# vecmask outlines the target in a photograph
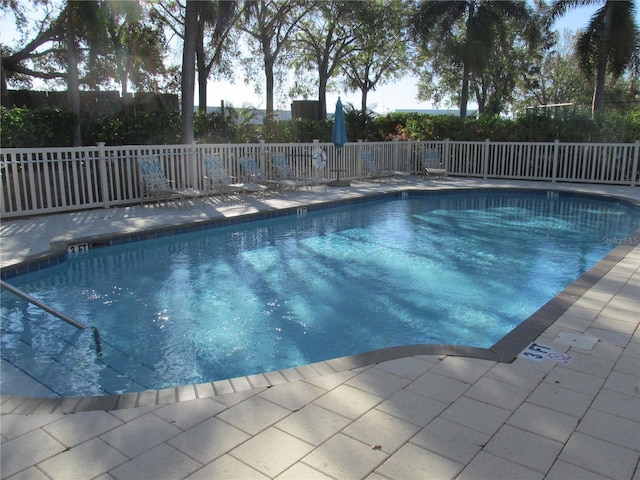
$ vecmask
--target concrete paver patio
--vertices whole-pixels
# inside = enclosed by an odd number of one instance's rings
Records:
[[[49,400],[3,396],[0,405],[0,477],[4,479],[277,479],[594,479],[640,480],[640,249],[638,237],[625,250],[612,258],[591,285],[534,340],[573,357],[569,363],[520,357],[511,363],[445,354],[408,354],[360,365],[346,358],[263,375],[176,389],[170,392],[144,392],[109,400],[112,409],[93,399]],[[395,189],[430,188],[515,187],[576,190],[640,200],[639,188],[454,179],[434,182],[412,179],[408,183],[388,184],[355,183],[352,188],[236,201],[215,200],[185,208],[147,206],[83,212],[6,221],[0,227],[3,268],[48,249],[50,242],[147,228],[274,208],[280,208]]]

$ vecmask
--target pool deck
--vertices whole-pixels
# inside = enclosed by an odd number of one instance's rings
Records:
[[[588,281],[564,294],[564,305],[536,336],[535,343],[550,347],[556,360],[520,356],[511,363],[450,353],[424,354],[414,349],[343,358],[279,372],[202,385],[112,397],[58,400],[0,396],[0,479],[261,479],[492,479],[605,479],[640,480],[640,237],[638,232],[587,273]],[[434,182],[413,178],[406,183],[353,183],[351,187],[232,199],[190,200],[186,207],[148,205],[79,212],[3,221],[0,227],[0,266],[6,267],[48,250],[51,242],[116,234],[210,219],[375,194],[384,191],[420,188],[530,188],[602,194],[640,201],[640,188],[451,178]]]

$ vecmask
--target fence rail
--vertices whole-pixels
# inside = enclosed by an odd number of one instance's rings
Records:
[[[4,218],[123,205],[139,202],[143,193],[135,160],[142,155],[152,155],[161,159],[165,174],[176,186],[205,190],[202,156],[214,153],[220,155],[229,174],[241,178],[238,159],[245,156],[254,157],[262,169],[270,176],[276,175],[269,161],[270,153],[283,152],[296,174],[333,178],[339,168],[342,177],[349,179],[361,178],[363,174],[360,150],[369,150],[380,169],[417,173],[420,169],[420,157],[424,150],[438,150],[444,168],[448,170],[450,176],[612,184],[635,186],[640,185],[640,141],[630,144],[593,144],[550,142],[542,143],[475,142],[444,141],[350,142],[340,150],[330,143],[278,144],[212,144],[133,146],[107,146],[103,144],[86,147],[24,149],[0,149],[0,176],[1,180],[0,213]],[[319,147],[325,152],[327,160],[325,167],[319,170],[314,168],[313,155]]]

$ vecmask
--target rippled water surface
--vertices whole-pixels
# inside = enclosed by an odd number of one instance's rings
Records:
[[[59,266],[11,279],[10,283],[86,325],[98,327],[102,340],[102,357],[97,357],[92,334],[74,329],[3,291],[2,300],[2,364],[22,369],[50,389],[50,394],[66,396],[128,392],[204,382],[281,369],[395,345],[435,343],[489,347],[586,271],[640,225],[637,209],[621,204],[572,196],[549,198],[542,194],[510,194],[493,192],[420,196],[369,202],[310,213],[303,217],[293,216],[90,251]],[[15,383],[3,378],[2,393],[20,394]]]

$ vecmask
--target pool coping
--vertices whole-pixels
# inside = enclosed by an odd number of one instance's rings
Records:
[[[460,345],[438,344],[422,344],[390,347],[337,358],[282,370],[192,385],[114,395],[74,397],[31,397],[4,395],[0,396],[3,413],[22,414],[45,413],[71,413],[100,410],[108,411],[147,406],[155,406],[269,387],[287,382],[308,379],[323,375],[342,372],[364,367],[399,358],[420,355],[436,355],[468,357],[505,363],[511,363],[530,344],[640,243],[640,229],[638,229],[586,272],[488,349]],[[41,268],[59,263],[65,259],[68,244],[94,241],[102,245],[108,242],[124,243],[257,220],[295,214],[299,206],[280,209],[272,208],[261,212],[166,227],[158,227],[134,233],[113,234],[75,239],[69,242],[57,242],[46,252],[26,258],[23,262],[3,268],[3,273],[11,269],[24,273],[21,268]],[[370,195],[349,199],[312,205],[312,210],[328,208],[384,198],[403,196],[402,192],[422,192],[445,193],[495,190],[501,192],[518,191],[529,191],[539,193],[541,189],[526,187],[474,187],[461,189],[421,190],[409,189],[396,192]],[[557,191],[571,196],[604,197],[637,206],[640,202],[629,198],[593,193],[574,192],[546,187],[546,191]],[[122,238],[128,238],[128,242],[122,242]]]

